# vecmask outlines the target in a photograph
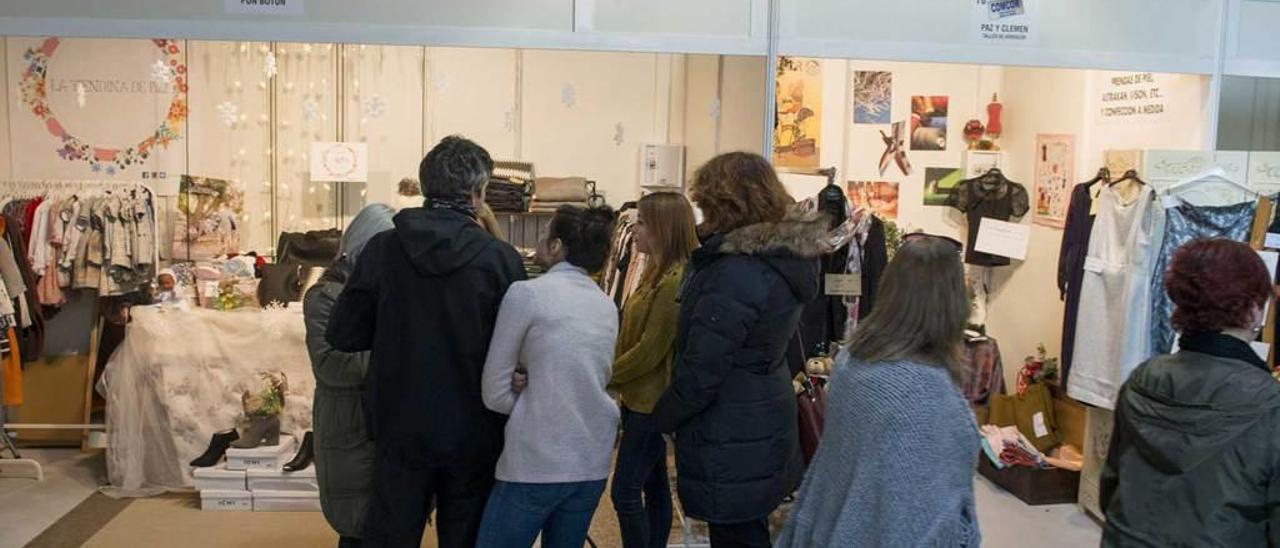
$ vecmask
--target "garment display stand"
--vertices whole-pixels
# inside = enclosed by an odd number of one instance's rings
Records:
[[[43,482],[44,476],[42,465],[38,462],[31,459],[23,458],[15,446],[5,425],[6,417],[6,410],[4,405],[0,403],[0,478],[28,478]],[[0,374],[0,393],[3,393],[4,378]],[[11,454],[8,458],[4,455],[6,451]]]

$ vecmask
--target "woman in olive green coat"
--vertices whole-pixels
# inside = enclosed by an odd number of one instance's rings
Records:
[[[368,353],[345,353],[331,348],[324,340],[332,309],[365,244],[376,234],[392,228],[394,211],[386,205],[374,204],[365,208],[356,216],[343,236],[339,258],[306,294],[303,302],[308,350],[316,380],[316,387],[313,405],[313,422],[315,457],[322,509],[326,519],[340,536],[340,548],[359,546],[367,506],[370,498],[375,445],[368,435],[363,411],[362,396],[368,364]]]

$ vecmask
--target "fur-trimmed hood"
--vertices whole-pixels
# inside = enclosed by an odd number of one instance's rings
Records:
[[[817,258],[831,251],[827,235],[829,231],[830,217],[824,213],[803,211],[796,207],[782,221],[760,223],[746,226],[730,232],[726,235],[719,251],[726,254],[735,254],[765,256],[789,255],[805,258]]]
[[[713,234],[703,242],[703,246],[694,252],[691,265],[695,270],[706,267],[720,258],[732,256],[745,256],[757,258],[783,278],[799,301],[805,303],[816,297],[820,288],[820,270],[819,257],[831,251],[828,241],[829,217],[822,212],[808,212],[795,208],[782,221],[761,223],[746,226],[724,234]]]

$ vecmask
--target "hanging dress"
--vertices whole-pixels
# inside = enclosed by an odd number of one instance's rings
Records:
[[[1127,362],[1125,351],[1127,335],[1135,329],[1146,330],[1145,314],[1134,314],[1145,311],[1147,300],[1147,259],[1153,229],[1158,221],[1158,211],[1153,204],[1152,190],[1144,185],[1133,200],[1127,202],[1111,187],[1103,188],[1098,197],[1097,215],[1090,236],[1081,289],[1072,373],[1068,382],[1068,395],[1076,400],[1111,410],[1120,387],[1132,368]]]
[[[1241,242],[1248,242],[1256,207],[1256,202],[1245,202],[1224,206],[1196,206],[1174,196],[1177,204],[1166,209],[1163,243],[1155,259],[1154,274],[1151,278],[1151,346],[1149,355],[1170,353],[1176,336],[1171,322],[1173,304],[1166,292],[1163,283],[1164,274],[1177,248],[1195,239],[1202,238],[1224,238]]]

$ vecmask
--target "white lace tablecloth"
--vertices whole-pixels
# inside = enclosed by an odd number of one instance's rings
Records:
[[[265,371],[281,371],[289,378],[281,430],[298,438],[311,427],[314,380],[305,344],[305,328],[300,305],[287,309],[246,309],[225,312],[201,309],[183,310],[134,306],[124,342],[112,355],[96,388],[106,399],[108,487],[103,491],[112,496],[146,496],[192,487],[191,470],[187,463],[204,452],[213,433],[235,427],[244,415],[240,396],[247,389],[258,391],[264,387],[258,373]]]

